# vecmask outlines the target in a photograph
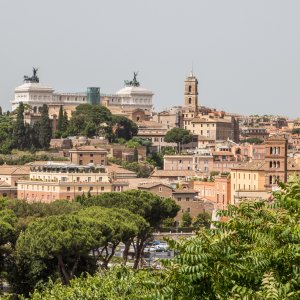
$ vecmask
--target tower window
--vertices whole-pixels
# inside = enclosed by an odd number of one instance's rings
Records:
[[[188,89],[189,93],[191,93],[192,89],[192,86],[190,84]]]
[[[189,104],[193,103],[192,102],[192,99],[190,97],[188,100]]]

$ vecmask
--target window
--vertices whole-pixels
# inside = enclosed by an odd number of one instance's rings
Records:
[[[98,181],[101,182],[102,182],[102,177],[99,177]]]
[[[88,177],[88,182],[91,182],[91,177]]]
[[[83,163],[83,161],[81,160],[79,160],[79,165],[82,165]]]
[[[89,187],[91,188],[88,190],[93,191],[93,187]]]
[[[91,152],[90,157],[93,157],[93,154]]]
[[[162,192],[162,187],[159,187],[159,192]]]
[[[101,191],[104,191],[104,187],[101,187]]]
[[[189,93],[191,93],[192,89],[192,86],[190,84],[188,89]]]
[[[67,191],[69,192],[71,190],[70,187],[67,187]]]
[[[93,160],[90,160],[90,163],[93,163]]]
[[[187,211],[187,212],[191,212],[191,210],[188,206]]]
[[[192,103],[192,99],[190,97],[188,100],[189,105],[190,104]]]
[[[181,197],[179,197],[178,196],[177,201],[181,201]]]
[[[186,201],[189,201],[190,200],[189,197],[186,197]]]
[[[82,191],[82,187],[78,187],[78,191]]]

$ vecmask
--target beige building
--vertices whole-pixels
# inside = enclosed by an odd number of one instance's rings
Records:
[[[158,196],[162,199],[168,198],[172,198],[173,193],[173,189],[172,186],[159,182],[146,182],[148,183],[143,183],[139,185],[138,184],[138,189],[141,190],[150,192]]]
[[[237,203],[243,199],[265,199],[271,196],[271,191],[278,188],[278,181],[285,182],[287,181],[288,177],[294,174],[300,174],[300,167],[294,158],[287,158],[287,141],[283,136],[275,135],[270,137],[264,142],[265,150],[265,159],[261,160],[255,160],[240,165],[237,167],[231,169],[231,204]]]
[[[263,192],[263,195],[265,195],[264,190],[265,192],[265,169],[264,171],[265,161],[263,160],[254,160],[231,170],[231,192],[232,190],[231,197],[231,204],[238,202],[235,198],[240,198],[239,192],[243,192],[247,191],[249,196],[251,192],[256,192],[254,197],[257,197],[257,192]]]
[[[185,127],[185,128],[190,130],[192,133],[212,139],[216,141],[221,140],[225,140],[229,139],[233,141],[236,141],[234,123],[232,117],[228,117],[224,116],[222,117],[209,115],[207,116],[200,116],[192,119]]]
[[[29,174],[30,170],[29,167],[25,166],[13,166],[4,165],[0,166],[0,195],[4,197],[15,198],[17,198],[17,181],[25,178],[30,175]]]
[[[69,149],[70,159],[73,164],[84,165],[92,164],[97,165],[101,165],[106,166],[107,164],[107,152],[105,149],[94,147],[96,146],[83,146],[75,148],[74,148],[70,150]]]
[[[17,182],[18,188],[18,199],[22,199],[31,202],[37,201],[46,202],[51,202],[60,199],[72,200],[79,196],[90,193],[92,195],[97,195],[104,192],[119,191],[123,191],[124,186],[128,186],[128,183],[119,181],[112,181],[105,167],[97,167],[49,162],[46,164],[34,164],[30,166],[30,172],[29,179],[25,180],[20,180]]]

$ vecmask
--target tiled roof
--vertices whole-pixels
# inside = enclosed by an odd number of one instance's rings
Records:
[[[272,135],[265,141],[285,141],[286,139],[283,135],[275,134],[276,135]]]
[[[211,154],[216,155],[228,155],[233,156],[234,154],[230,151],[216,151]]]
[[[259,170],[264,171],[265,168],[264,167],[266,163],[265,160],[253,160],[253,161],[245,163],[240,164],[237,166],[232,168],[232,170]]]
[[[157,186],[162,185],[168,188],[172,189],[172,187],[166,184],[159,182],[151,182],[147,183],[138,185],[138,188],[142,188],[149,189]]]
[[[238,166],[232,168],[232,170],[251,170],[256,171],[254,170],[260,171],[264,171],[268,169],[267,162],[264,160],[253,160],[253,161],[238,165]],[[287,161],[287,171],[300,171],[300,166],[296,161],[294,158],[288,158]]]
[[[109,172],[113,172],[125,174],[135,174],[135,172],[131,171],[121,167],[121,166],[114,164],[110,164],[112,165],[105,166],[108,170]]]
[[[197,174],[195,171],[191,170],[155,170],[151,175],[151,177],[184,177],[188,176],[190,177],[197,176]]]
[[[90,145],[85,145],[87,146],[82,146],[75,148],[69,150],[69,152],[80,151],[92,151],[103,152],[107,152],[106,150],[102,148],[98,148],[94,146]]]
[[[172,193],[175,194],[197,194],[198,192],[196,190],[190,189],[177,189]]]
[[[0,175],[29,175],[30,169],[28,166],[13,166],[3,165],[1,166],[0,167]]]

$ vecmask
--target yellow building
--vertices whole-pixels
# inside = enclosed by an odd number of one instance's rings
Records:
[[[31,165],[30,170],[29,179],[25,180],[20,180],[17,182],[18,198],[31,202],[37,201],[46,202],[51,202],[60,199],[72,200],[79,196],[90,193],[93,196],[104,192],[123,191],[123,187],[128,185],[128,182],[117,181],[112,181],[107,169],[104,167],[85,166],[72,164],[47,162],[49,163],[37,164]]]
[[[261,198],[266,196],[265,185],[265,168],[266,162],[263,160],[255,160],[244,165],[233,168],[230,173],[231,175],[231,198],[230,203],[233,204],[238,203],[240,198]]]

